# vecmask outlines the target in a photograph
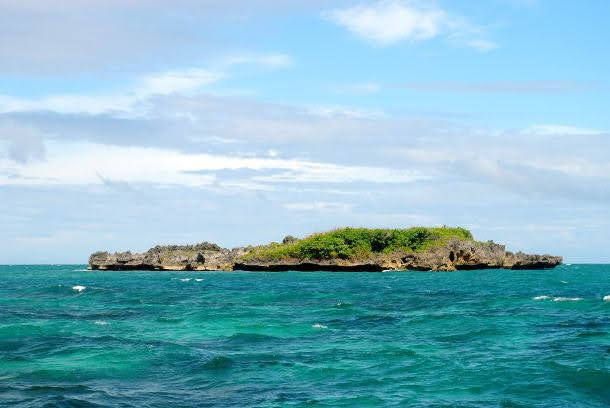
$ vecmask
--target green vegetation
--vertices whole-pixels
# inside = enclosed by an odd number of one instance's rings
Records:
[[[301,259],[322,260],[339,258],[344,259],[364,259],[378,253],[409,252],[421,251],[431,247],[444,244],[447,240],[452,239],[472,240],[473,236],[468,230],[461,228],[437,227],[439,228],[415,227],[407,229],[382,229],[352,228],[348,227],[311,235],[303,239],[294,241],[288,240],[283,243],[273,243],[255,248],[247,254],[242,257],[242,261],[260,261],[265,262],[286,259]]]

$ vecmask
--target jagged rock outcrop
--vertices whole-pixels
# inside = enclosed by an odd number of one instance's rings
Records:
[[[515,254],[505,250],[505,246],[491,242],[484,242],[452,240],[445,246],[434,248],[427,251],[403,254],[392,266],[402,269],[448,271],[474,269],[535,269],[552,268],[562,263],[562,257],[547,255],[530,255],[519,252]]]
[[[246,253],[248,249],[242,248],[228,249],[222,248],[215,244],[206,242],[196,245],[186,245],[156,246],[143,253],[120,252],[116,253],[102,252],[93,253],[89,259],[89,267],[94,270],[232,270],[234,261],[238,257]]]

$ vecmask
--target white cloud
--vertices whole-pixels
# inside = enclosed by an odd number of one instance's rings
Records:
[[[574,201],[586,201],[607,202],[610,197],[610,166],[605,153],[610,145],[606,134],[589,129],[546,125],[527,129],[500,131],[464,130],[464,134],[432,135],[424,141],[400,148],[396,147],[385,149],[386,154],[406,161],[423,174],[427,171],[438,180],[460,180],[488,187],[488,197],[495,187],[523,196],[550,199],[561,198]],[[563,137],[567,135],[580,137]]]
[[[362,4],[351,7],[331,10],[323,13],[324,16],[339,25],[343,26],[356,35],[376,44],[383,46],[392,45],[404,40],[417,41],[429,40],[444,35],[451,41],[482,51],[489,51],[499,46],[493,42],[480,37],[481,29],[475,27],[462,18],[451,14],[437,7],[418,2],[401,0],[380,0],[370,4]]]
[[[9,121],[4,121],[0,123],[0,143],[0,159],[2,156],[2,144],[5,144],[6,150],[9,158],[17,162],[24,163],[33,160],[39,160],[45,158],[46,150],[44,143],[44,135],[35,127]]]
[[[344,26],[356,34],[368,40],[384,45],[389,45],[405,39],[420,40],[429,39],[438,35],[447,17],[442,10],[431,8],[416,8],[396,0],[383,0],[369,5],[360,5],[343,9],[338,9],[328,12],[328,17],[337,23]]]
[[[0,185],[77,185],[106,184],[109,179],[114,183],[148,183],[158,185],[181,185],[191,187],[199,187],[212,184],[218,180],[214,171],[231,170],[277,171],[279,173],[266,176],[252,176],[251,180],[257,183],[306,183],[310,182],[325,183],[371,182],[378,183],[406,183],[422,179],[416,172],[390,169],[380,167],[348,166],[302,160],[292,160],[263,157],[246,157],[234,155],[190,154],[154,148],[113,146],[87,143],[49,143],[47,160],[33,163],[19,163],[6,159],[0,159]]]

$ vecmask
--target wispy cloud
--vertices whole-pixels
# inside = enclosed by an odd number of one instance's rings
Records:
[[[18,98],[0,94],[0,113],[21,112],[36,112],[45,111],[66,114],[80,113],[85,114],[100,114],[121,112],[125,113],[134,111],[138,104],[153,96],[192,92],[218,81],[223,78],[224,74],[201,69],[191,69],[171,71],[145,75],[135,80],[131,87],[111,93],[97,94],[73,94],[53,95],[36,98]]]
[[[144,108],[143,104],[146,100],[156,96],[164,96],[176,94],[190,94],[196,92],[229,76],[232,68],[241,65],[259,65],[275,67],[287,67],[292,64],[292,60],[289,56],[281,54],[253,54],[223,58],[217,63],[218,69],[208,69],[194,67],[161,72],[144,74],[133,80],[131,85],[125,88],[111,93],[87,94],[80,93],[68,94],[57,94],[35,98],[19,98],[8,95],[0,95],[0,113],[46,111],[67,114],[75,113],[94,114],[114,113],[135,114]]]
[[[534,125],[523,130],[523,133],[547,136],[552,136],[556,135],[561,136],[576,136],[583,135],[581,136],[594,135],[609,134],[610,132],[596,129],[586,128],[571,126],[551,124],[545,124],[541,125]]]
[[[386,118],[387,114],[380,110],[365,109],[347,106],[319,105],[315,106],[309,106],[306,113],[328,119],[335,118],[341,118],[364,119],[372,120]]]
[[[379,92],[382,88],[381,84],[373,82],[360,82],[362,83],[357,83],[337,85],[330,87],[335,92],[341,94],[371,94]]]
[[[295,64],[294,60],[291,56],[284,54],[268,54],[246,53],[235,54],[220,59],[220,65],[224,66],[241,65],[246,64],[263,66],[273,68],[281,68],[290,67]]]
[[[552,93],[591,91],[598,89],[604,89],[608,88],[604,84],[595,82],[577,81],[537,80],[524,81],[522,80],[499,80],[495,81],[467,82],[445,81],[408,82],[388,84],[383,86],[390,88],[400,88],[423,92],[477,93]]]
[[[144,76],[139,80],[140,84],[133,93],[137,98],[145,98],[155,95],[167,95],[175,93],[182,93],[192,91],[218,81],[223,78],[224,74],[201,69],[189,69],[181,71],[172,71],[156,74]]]
[[[287,203],[283,207],[290,210],[298,211],[312,212],[347,212],[352,210],[353,206],[352,204],[336,202],[327,202],[317,201],[315,202]]]
[[[372,43],[382,46],[388,46],[403,41],[421,41],[428,40],[438,37],[444,37],[450,41],[481,51],[489,51],[498,47],[496,43],[484,37],[483,30],[461,17],[450,13],[438,7],[426,3],[402,0],[379,0],[377,2],[330,10],[323,13],[324,17],[346,28],[358,36]]]

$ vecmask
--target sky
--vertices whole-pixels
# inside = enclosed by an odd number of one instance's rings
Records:
[[[228,247],[279,241],[287,234],[298,236],[341,226],[404,227],[419,225],[447,225],[468,227],[478,239],[505,243],[508,250],[563,255],[567,263],[610,262],[610,49],[610,2],[605,0],[571,1],[540,0],[438,1],[398,0],[361,1],[343,0],[173,0],[0,0],[0,263],[86,263],[89,253],[98,250],[145,250],[154,245],[212,241]]]

